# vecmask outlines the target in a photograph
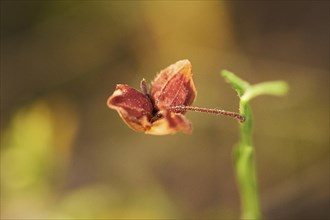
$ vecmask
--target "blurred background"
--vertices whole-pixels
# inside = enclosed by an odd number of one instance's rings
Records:
[[[221,69],[228,69],[253,84],[269,80],[286,80],[290,86],[289,95],[280,98],[263,96],[252,102],[255,121],[255,141],[260,192],[265,219],[329,219],[329,1],[205,1],[161,2],[141,1],[1,1],[1,218],[6,219],[75,219],[79,218],[92,219],[239,219],[240,206],[232,159],[232,149],[238,138],[238,123],[232,118],[190,112],[186,114],[194,127],[193,135],[152,136],[134,132],[126,126],[115,111],[108,109],[106,101],[118,83],[125,83],[138,89],[141,78],[145,78],[150,82],[158,71],[181,59],[190,59],[198,94],[195,106],[215,108],[238,111],[238,96],[219,74]]]

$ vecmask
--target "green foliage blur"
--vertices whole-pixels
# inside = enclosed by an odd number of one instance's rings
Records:
[[[290,86],[290,93],[284,98],[266,96],[253,100],[256,158],[262,208],[265,219],[329,219],[329,1],[191,1],[137,1],[1,1],[1,206],[1,219],[139,219],[238,219],[240,215],[239,196],[234,174],[232,147],[238,140],[238,125],[236,119],[197,113],[186,113],[194,128],[193,135],[152,136],[133,132],[122,121],[116,112],[107,108],[106,101],[118,83],[125,83],[138,89],[142,77],[150,82],[158,71],[181,59],[189,59],[193,66],[194,79],[198,93],[194,106],[225,109],[238,112],[238,97],[219,75],[220,69],[228,69],[253,84],[271,80],[286,80]]]

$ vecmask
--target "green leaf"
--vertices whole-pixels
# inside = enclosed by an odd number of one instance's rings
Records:
[[[273,81],[269,82],[265,82],[257,84],[254,85],[249,87],[241,98],[242,103],[243,102],[247,102],[256,97],[262,95],[269,95],[280,96],[285,95],[288,91],[289,88],[287,83],[283,81]]]
[[[248,88],[250,87],[250,84],[242,79],[238,77],[233,73],[227,70],[223,70],[222,69],[221,74],[225,79],[228,83],[230,83],[232,86],[236,91],[240,97],[242,96],[247,89]]]

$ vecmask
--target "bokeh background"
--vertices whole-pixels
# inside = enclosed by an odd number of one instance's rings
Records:
[[[238,219],[240,215],[239,196],[233,170],[232,149],[238,138],[238,125],[236,120],[226,117],[195,113],[186,114],[194,127],[193,135],[152,136],[133,132],[122,121],[116,112],[107,108],[106,101],[118,83],[125,83],[137,88],[143,76],[150,82],[158,71],[181,59],[189,59],[192,64],[198,96],[194,106],[221,108],[238,112],[238,98],[235,93],[219,74],[221,69],[228,69],[252,83],[270,80],[286,80],[290,86],[290,93],[284,97],[260,97],[253,101],[255,121],[255,140],[258,176],[263,212],[266,219],[329,219],[329,1],[184,1],[180,2],[168,1],[1,1],[1,218],[6,219],[75,219],[79,218],[92,219]]]

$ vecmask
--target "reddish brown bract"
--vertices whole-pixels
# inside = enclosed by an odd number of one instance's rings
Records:
[[[178,113],[169,110],[169,107],[178,106],[190,106],[193,102],[196,95],[196,90],[192,78],[192,70],[190,62],[187,60],[181,60],[161,71],[156,77],[151,86],[150,94],[144,94],[126,85],[118,84],[114,92],[109,98],[107,103],[109,107],[116,110],[127,125],[134,130],[140,132],[144,132],[148,134],[161,135],[172,134],[178,132],[190,133],[192,131],[192,127],[189,121],[182,115],[186,112]]]

